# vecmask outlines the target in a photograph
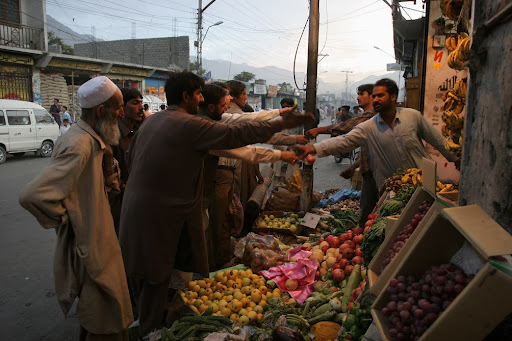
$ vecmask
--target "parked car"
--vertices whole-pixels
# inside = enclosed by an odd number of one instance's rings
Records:
[[[0,164],[5,162],[7,157],[7,152],[16,156],[21,156],[28,152],[35,152],[44,157],[48,157],[52,155],[54,144],[58,137],[59,130],[59,126],[45,108],[35,103],[23,101],[0,99]]]
[[[155,113],[161,111],[160,105],[164,104],[165,106],[165,102],[160,98],[156,96],[152,95],[143,95],[143,104],[148,104],[149,108],[149,110],[153,113]]]

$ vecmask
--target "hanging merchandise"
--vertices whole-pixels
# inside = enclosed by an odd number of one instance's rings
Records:
[[[458,70],[462,70],[467,67],[467,63],[466,63],[469,59],[469,54],[471,43],[470,39],[467,33],[463,32],[456,36],[449,37],[446,41],[446,45],[449,51],[451,51],[448,57],[448,64],[450,68]]]
[[[445,147],[459,156],[461,155],[461,151],[463,138],[464,117],[462,115],[466,100],[466,93],[467,95],[466,86],[467,78],[459,78],[456,82],[454,87],[444,92],[443,97],[444,104],[442,118],[443,123],[441,132],[446,138]]]

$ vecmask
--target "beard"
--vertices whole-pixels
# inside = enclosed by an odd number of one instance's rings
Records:
[[[108,117],[104,117],[97,122],[96,127],[98,133],[102,140],[107,144],[115,146],[119,144],[121,134],[117,122],[112,120],[112,115],[109,114]]]

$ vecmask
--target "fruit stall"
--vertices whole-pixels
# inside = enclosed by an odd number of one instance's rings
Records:
[[[173,297],[172,306],[177,313],[168,315],[166,327],[154,334],[152,339],[171,340],[317,340],[496,340],[496,327],[512,315],[512,236],[477,205],[459,206],[457,181],[451,180],[454,169],[447,169],[445,160],[440,155],[431,155],[437,163],[426,160],[421,168],[399,169],[385,181],[384,192],[376,207],[363,226],[359,226],[359,192],[349,189],[329,189],[313,195],[314,208],[307,212],[301,212],[299,203],[302,187],[300,171],[295,172],[286,183],[271,186],[271,180],[266,179],[252,199],[250,208],[258,212],[250,233],[234,240],[233,258],[226,268],[211,273],[209,277],[194,279]],[[466,71],[471,41],[468,1],[444,0],[431,13],[438,13],[429,30],[429,48],[434,56],[442,48],[448,53],[447,64],[437,65],[435,57],[428,66],[431,73],[437,72],[438,76],[427,84],[425,116],[446,136],[446,148],[460,156],[462,151],[467,79]],[[500,337],[508,333],[499,331]]]
[[[319,204],[309,212],[262,211],[254,223],[252,232],[236,240],[231,267],[211,273],[209,278],[195,279],[173,297],[172,307],[179,307],[179,313],[168,317],[167,326],[153,336],[155,340],[362,340],[371,333],[371,340],[441,340],[443,335],[451,335],[453,340],[462,334],[464,340],[484,339],[511,311],[512,301],[507,293],[512,283],[512,237],[477,206],[460,207],[441,195],[457,194],[457,185],[437,182],[434,163],[426,161],[422,169],[399,170],[386,181],[386,192],[364,226],[358,226],[359,200],[352,190],[328,190],[321,194]],[[474,220],[487,229],[484,236],[474,225]]]

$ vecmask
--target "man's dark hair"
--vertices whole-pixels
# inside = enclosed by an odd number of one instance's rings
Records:
[[[203,87],[204,85],[204,80],[200,77],[191,72],[187,71],[181,72],[172,72],[170,73],[165,85],[165,93],[168,105],[178,105],[182,102],[183,98],[182,99],[183,92],[187,92],[189,95],[193,95],[194,91]]]
[[[55,101],[59,102],[59,99],[58,98],[54,98],[54,102]]]
[[[165,110],[166,107],[165,104],[161,104],[160,107],[161,110]]]
[[[144,109],[144,110],[148,110],[149,109],[149,105],[147,103],[143,105]]]
[[[67,106],[63,106],[63,108],[67,110],[69,108]]]
[[[365,92],[366,92],[370,95],[372,95],[373,90],[374,86],[373,84],[361,84],[357,89],[357,95],[362,94]]]
[[[219,86],[229,91],[230,89],[226,83],[218,81],[214,81],[216,82],[212,82],[211,84]]]
[[[69,122],[70,121],[66,118],[62,120],[64,121],[62,122],[67,122],[65,121]]]
[[[140,98],[142,99],[143,97],[139,90],[135,88],[121,88],[120,90],[122,94],[123,98],[123,100],[124,106],[130,100],[138,98]]]
[[[202,89],[201,93],[202,93],[204,100],[204,102],[200,103],[199,106],[201,108],[205,108],[210,104],[212,104],[217,105],[221,99],[227,95],[227,90],[222,87],[218,85],[214,84],[206,84]]]
[[[350,106],[349,105],[345,105],[340,108],[345,109],[349,111],[350,110]]]
[[[386,87],[387,91],[390,96],[394,94],[398,97],[398,87],[396,83],[396,82],[391,79],[387,78],[384,78],[379,80],[375,83],[375,87],[378,86],[382,86]]]
[[[235,80],[230,80],[226,82],[226,84],[229,88],[230,92],[230,95],[235,98],[239,97],[243,92],[246,87],[247,86],[243,83],[239,81]]]
[[[286,104],[290,106],[294,106],[295,104],[294,100],[291,98],[283,98],[280,102],[281,106],[283,106],[283,104]]]

